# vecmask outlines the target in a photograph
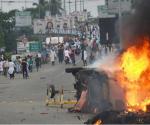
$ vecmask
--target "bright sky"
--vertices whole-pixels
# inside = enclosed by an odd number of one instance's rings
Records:
[[[1,9],[1,6],[3,11],[7,11],[7,12],[13,9],[20,9],[20,10],[26,7],[32,7],[32,3],[35,2],[39,3],[38,2],[38,0],[1,0],[3,1],[5,1],[1,3],[1,1],[0,2],[0,7]],[[97,16],[98,15],[97,12],[97,5],[104,5],[105,1],[104,3],[104,0],[84,0],[85,2],[85,9],[86,9],[91,12],[91,13],[93,16]],[[71,11],[74,11],[74,3],[72,3],[70,4],[71,6]],[[80,8],[79,1],[81,0],[77,0],[78,1],[77,5],[77,9],[80,10]],[[69,4],[67,3],[66,3],[66,8],[68,12],[69,10]],[[18,2],[11,3],[5,2],[7,1],[16,1]],[[30,1],[32,2],[27,2],[25,5],[25,1]],[[70,0],[72,2],[76,1],[74,0]],[[69,0],[65,0],[67,1],[65,2],[69,1]]]

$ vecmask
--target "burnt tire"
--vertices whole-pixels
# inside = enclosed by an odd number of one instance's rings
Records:
[[[47,88],[47,94],[48,98],[54,98],[55,94],[55,86],[53,85],[49,85]]]

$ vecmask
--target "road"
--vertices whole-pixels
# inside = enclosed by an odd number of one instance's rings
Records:
[[[74,90],[73,85],[74,79],[72,75],[70,74],[65,73],[65,68],[68,67],[72,67],[72,65],[58,64],[54,65],[56,66],[51,66],[51,64],[44,64],[46,65],[42,65],[42,67],[39,72],[34,71],[31,75],[30,73],[30,78],[26,80],[27,79],[22,79],[22,75],[21,74],[17,74],[15,79],[13,80],[8,80],[10,79],[3,77],[5,76],[0,76],[0,124],[81,124],[91,116],[88,114],[79,114],[69,113],[66,108],[61,109],[60,107],[49,107],[45,106],[46,88],[48,83],[51,83],[55,85],[58,90],[62,85],[65,89],[70,90]],[[73,94],[67,94],[67,98],[73,98]],[[77,66],[81,66],[81,63],[78,63]]]

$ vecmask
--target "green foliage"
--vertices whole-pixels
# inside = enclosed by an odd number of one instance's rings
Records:
[[[10,60],[11,58],[12,53],[10,52],[5,52],[4,54],[4,58]]]
[[[61,0],[51,0],[51,10],[50,8],[51,12],[52,17],[53,16],[57,15],[61,15],[61,10],[63,10],[61,7]]]
[[[14,31],[15,23],[15,14],[16,10],[14,10],[7,13],[1,12],[0,13],[0,47],[4,46],[5,45],[7,51],[12,51],[16,49],[16,35]]]
[[[12,31],[13,32],[9,32],[11,33],[5,35],[5,41],[6,47],[6,51],[10,52],[11,51],[16,51],[17,46],[16,37],[17,39],[16,33]]]
[[[45,13],[46,11],[50,11],[50,12],[52,16],[61,15],[61,11],[63,10],[61,7],[61,0],[51,0],[47,1],[43,0],[39,0],[39,4],[33,4],[36,5],[36,8],[32,9],[30,7],[30,10],[33,10],[31,12],[33,16],[33,18],[39,18],[37,17],[44,18],[45,17]]]
[[[0,48],[5,46],[4,38],[4,34],[1,30],[0,32]]]

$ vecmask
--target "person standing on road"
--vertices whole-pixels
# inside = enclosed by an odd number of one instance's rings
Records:
[[[13,61],[11,60],[9,61],[9,65],[8,74],[10,75],[10,79],[14,79],[15,75],[14,77],[15,69],[15,65]]]
[[[86,66],[87,66],[87,52],[86,47],[83,52],[83,65]]]
[[[58,50],[58,55],[59,63],[62,64],[64,57],[64,50],[63,45],[60,45],[60,46]]]
[[[38,54],[39,62],[39,66],[41,69],[42,61],[42,56],[40,52]]]
[[[32,57],[29,57],[28,63],[29,65],[29,71],[32,72],[32,70],[33,62]]]
[[[51,52],[50,53],[50,57],[52,65],[56,65],[55,64],[56,53],[54,49],[52,48]]]
[[[20,73],[21,71],[21,65],[19,59],[19,57],[18,57],[15,62],[16,68],[16,73]]]
[[[3,61],[0,57],[0,76],[3,72]]]
[[[38,72],[40,64],[40,60],[38,56],[39,55],[36,55],[35,62],[36,67],[37,71]]]
[[[70,52],[71,50],[70,55],[71,61],[74,66],[76,65],[75,62],[75,49],[71,48]]]
[[[9,64],[8,60],[5,60],[3,65],[4,67],[4,76],[7,77],[8,70]]]
[[[29,77],[28,76],[28,69],[27,60],[25,59],[23,59],[22,63],[22,67],[23,79],[27,78],[26,79]]]
[[[69,51],[67,47],[64,52],[64,57],[65,55],[64,60],[65,58],[65,63],[68,64],[72,61],[69,60],[71,60],[69,55]]]

